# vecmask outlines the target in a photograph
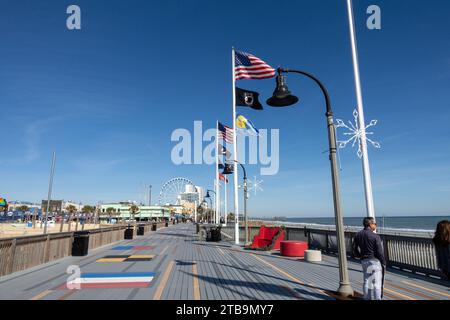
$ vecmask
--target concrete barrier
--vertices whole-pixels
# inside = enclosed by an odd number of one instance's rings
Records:
[[[305,257],[304,255],[305,261],[310,262],[321,262],[322,260],[322,258],[321,251],[317,250],[306,250],[305,253]]]

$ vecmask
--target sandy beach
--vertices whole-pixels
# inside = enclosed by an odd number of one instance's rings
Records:
[[[29,227],[24,223],[0,223],[0,239],[14,237],[38,235],[43,233],[44,228],[37,224],[35,228]],[[48,233],[56,233],[60,232],[60,225],[55,223],[54,225],[48,224]],[[99,224],[85,224],[84,230],[99,228]],[[70,231],[76,231],[76,223],[72,222],[71,226]],[[64,225],[63,232],[67,232],[69,227],[67,223]],[[78,223],[78,231],[82,231],[82,225]],[[107,227],[112,226],[107,224],[102,224],[101,227]]]

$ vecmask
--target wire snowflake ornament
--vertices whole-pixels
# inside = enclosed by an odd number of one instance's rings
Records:
[[[257,192],[260,191],[264,191],[262,187],[261,186],[263,182],[263,180],[258,180],[256,176],[255,175],[253,181],[248,181],[248,189],[249,191],[253,191],[255,196],[256,196]]]
[[[335,124],[336,129],[340,128],[344,128],[349,131],[343,133],[344,136],[348,137],[348,139],[343,141],[337,141],[338,146],[339,150],[345,148],[348,144],[352,143],[352,149],[358,142],[358,148],[357,155],[361,160],[362,156],[361,141],[362,131],[359,127],[358,120],[359,115],[357,110],[355,109],[353,113],[354,119],[354,123],[348,120],[348,126],[344,121],[340,119],[336,119],[336,126]],[[370,143],[374,148],[378,149],[382,148],[380,143],[369,138],[367,136],[371,136],[375,133],[366,130],[377,125],[379,120],[371,120],[369,124],[365,128],[366,134],[366,141]]]

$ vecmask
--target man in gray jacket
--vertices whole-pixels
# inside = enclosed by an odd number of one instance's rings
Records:
[[[369,300],[382,300],[383,272],[386,267],[386,261],[384,256],[384,252],[380,236],[375,233],[376,227],[376,223],[374,218],[368,217],[363,220],[364,229],[357,234],[354,240],[353,249],[354,256],[360,258],[363,270],[364,278],[363,286],[364,294],[364,299]]]

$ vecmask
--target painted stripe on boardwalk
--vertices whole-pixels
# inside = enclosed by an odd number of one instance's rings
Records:
[[[198,276],[197,264],[195,262],[192,266],[193,278],[193,286],[194,296],[194,300],[200,300],[200,290]]]
[[[439,291],[433,290],[426,287],[424,287],[411,283],[407,281],[402,281],[402,283],[419,288],[427,291],[441,295],[448,297],[450,297],[450,295],[446,293]]]
[[[35,296],[30,299],[31,300],[39,300],[52,293],[54,291],[50,290],[46,290],[42,292]]]
[[[174,264],[174,260],[170,261],[168,266],[165,272],[157,289],[153,297],[153,300],[160,300],[163,292],[165,288],[171,272]]]

